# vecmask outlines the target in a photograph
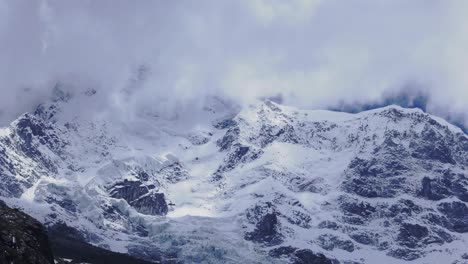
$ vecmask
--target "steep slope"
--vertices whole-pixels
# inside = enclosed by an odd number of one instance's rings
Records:
[[[55,257],[56,262],[60,263],[79,263],[102,264],[106,264],[110,263],[115,264],[142,264],[159,263],[157,259],[152,262],[141,260],[121,253],[117,253],[101,248],[88,244],[82,236],[80,232],[65,225],[62,223],[53,226],[49,228],[48,233],[51,247]]]
[[[282,245],[271,252],[276,255],[285,244],[294,248],[310,248],[315,250],[332,252],[331,256],[362,262],[373,258],[386,259],[380,252],[398,259],[412,260],[427,257],[428,261],[445,254],[444,250],[451,250],[460,238],[464,242],[468,217],[466,213],[467,178],[465,169],[468,161],[467,137],[457,129],[418,110],[410,110],[392,106],[355,115],[317,111],[303,111],[282,107],[268,102],[254,110],[242,113],[235,118],[236,123],[218,143],[222,149],[227,149],[229,154],[222,171],[227,171],[219,182],[233,200],[226,211],[231,212],[233,207],[247,212],[246,217],[253,225],[245,238],[272,246]],[[241,165],[244,160],[249,161],[248,165]],[[388,263],[398,262],[389,258]]]
[[[376,258],[382,263],[464,262],[468,228],[468,138],[462,131],[440,119],[426,114],[419,110],[391,106],[356,114],[289,108],[266,100],[240,110],[217,98],[211,98],[202,106],[170,115],[144,110],[128,118],[109,112],[89,116],[76,113],[71,105],[92,102],[95,93],[85,92],[73,96],[58,92],[50,102],[41,105],[34,114],[26,114],[0,132],[1,193],[11,205],[19,206],[48,225],[64,221],[81,232],[85,240],[95,245],[153,260],[170,263],[176,260],[188,263],[332,263],[374,263]]]
[[[0,263],[27,264],[25,263],[45,264],[60,263],[82,263],[103,264],[107,263],[144,264],[148,264],[149,262],[133,258],[127,255],[116,253],[90,245],[81,237],[79,232],[70,228],[63,224],[58,224],[49,228],[48,233],[42,224],[28,215],[16,209],[9,208],[4,202],[0,200]]]
[[[45,228],[39,222],[27,215],[17,210],[9,208],[3,201],[0,201],[0,263],[27,263],[48,264],[52,264],[54,260]]]

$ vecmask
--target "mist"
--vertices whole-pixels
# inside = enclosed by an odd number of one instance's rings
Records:
[[[102,107],[122,107],[126,112],[139,107],[158,105],[168,111],[182,105],[202,102],[204,97],[214,95],[224,97],[242,104],[247,104],[258,98],[273,97],[281,98],[282,103],[304,108],[336,108],[345,105],[359,105],[383,102],[389,97],[409,89],[425,95],[425,110],[445,118],[467,122],[468,76],[465,72],[468,66],[468,3],[463,1],[347,1],[295,0],[286,2],[278,0],[200,1],[81,1],[37,0],[28,1],[0,0],[0,125],[6,125],[23,112],[30,111],[40,103],[50,97],[52,90],[59,84],[70,92],[91,88],[98,92]]]

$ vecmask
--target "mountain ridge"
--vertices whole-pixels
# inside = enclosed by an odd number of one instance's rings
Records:
[[[45,224],[52,224],[58,221],[74,222],[74,227],[86,234],[92,244],[151,260],[151,252],[162,252],[187,263],[240,263],[285,263],[319,259],[344,263],[370,263],[377,258],[390,263],[404,263],[408,260],[419,263],[435,258],[450,258],[461,263],[468,224],[467,193],[468,137],[460,129],[439,118],[427,114],[420,110],[391,106],[354,114],[317,110],[304,110],[283,106],[267,100],[245,107],[241,111],[217,98],[208,100],[208,104],[196,111],[197,120],[192,127],[183,124],[185,116],[170,120],[156,113],[144,112],[129,121],[119,121],[118,116],[103,116],[89,120],[69,113],[61,115],[73,97],[42,105],[37,113],[24,115],[0,132],[0,162],[5,165],[0,173],[4,180],[0,189],[9,204],[22,207]]]

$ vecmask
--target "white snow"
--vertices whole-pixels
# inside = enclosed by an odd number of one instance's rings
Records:
[[[43,146],[38,149],[58,165],[58,173],[49,175],[40,170],[38,180],[17,199],[6,199],[9,204],[20,207],[43,222],[47,222],[51,213],[58,214],[59,220],[63,220],[78,228],[85,229],[101,237],[112,250],[126,252],[129,245],[143,241],[150,241],[163,248],[170,248],[172,243],[185,242],[183,254],[203,252],[210,246],[220,247],[234,261],[250,263],[266,255],[263,248],[245,240],[243,236],[245,229],[254,227],[244,221],[245,211],[262,201],[275,201],[280,195],[284,202],[276,204],[284,214],[293,215],[294,209],[310,216],[312,229],[303,228],[281,220],[288,234],[284,242],[297,247],[310,248],[341,259],[364,260],[368,263],[408,263],[388,256],[383,252],[371,247],[357,244],[355,252],[351,253],[341,250],[326,252],[311,240],[325,231],[315,228],[320,221],[333,219],[333,212],[323,211],[323,204],[336,198],[341,194],[340,185],[343,179],[343,172],[356,155],[368,157],[375,145],[382,142],[386,131],[422,130],[422,126],[405,119],[397,123],[379,115],[385,110],[394,109],[409,114],[425,115],[422,111],[391,106],[355,114],[318,110],[305,110],[268,103],[260,102],[243,110],[236,115],[232,109],[216,101],[208,111],[199,111],[187,115],[176,113],[168,118],[157,113],[143,112],[130,118],[98,115],[91,120],[70,111],[63,105],[55,118],[55,125],[61,128],[61,136],[68,141],[65,155],[59,157],[51,150]],[[226,159],[228,152],[220,152],[216,142],[223,137],[226,131],[213,128],[211,123],[227,115],[233,115],[241,128],[238,143],[260,150],[260,144],[255,137],[264,129],[263,124],[272,125],[272,134],[278,134],[285,125],[292,125],[301,138],[308,140],[299,144],[275,141],[262,148],[263,152],[258,159],[245,163],[240,163],[232,170],[225,172],[219,183],[212,180],[213,174]],[[166,196],[170,209],[166,217],[141,215],[121,199],[111,199],[105,188],[121,180],[136,181],[135,170],[140,167],[157,175],[151,179]],[[39,190],[48,184],[64,187],[81,212],[76,216],[57,206],[37,201],[42,197]],[[464,250],[468,236],[437,248],[412,263],[450,263],[458,258],[456,249]],[[175,163],[180,163],[188,172],[189,178],[175,183],[158,177],[159,170]],[[13,160],[22,164],[21,178],[29,172],[36,170],[37,162],[18,155],[14,150],[8,150]],[[294,190],[291,181],[293,177],[309,181],[316,181],[321,190],[316,192]],[[121,221],[110,221],[103,216],[102,205],[112,205],[119,209],[126,219]],[[129,234],[130,224],[140,223],[151,231],[148,239]],[[455,133],[460,133],[459,129],[436,117],[430,117]],[[199,136],[208,137],[207,144],[192,144],[191,139]],[[70,121],[77,130],[67,130],[60,126]],[[10,128],[1,128],[0,137],[9,137]],[[72,99],[72,104],[81,104],[84,98]],[[283,262],[266,258],[263,263]],[[295,207],[288,204],[297,201],[302,207]],[[351,141],[350,137],[372,139]],[[386,199],[370,199],[375,203]],[[337,231],[332,234],[347,236]],[[420,204],[430,203],[421,199]]]

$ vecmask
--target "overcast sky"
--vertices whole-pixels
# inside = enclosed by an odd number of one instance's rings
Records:
[[[207,95],[220,95],[234,99],[241,103],[248,103],[256,98],[281,94],[285,104],[308,108],[325,108],[343,102],[363,102],[381,99],[385,96],[414,86],[430,95],[429,109],[442,116],[450,114],[463,115],[468,109],[468,1],[402,0],[355,0],[351,1],[329,0],[227,0],[153,1],[85,0],[81,1],[45,0],[0,0],[0,125],[8,122],[21,112],[27,111],[46,98],[57,82],[73,90],[88,87],[97,88],[105,103],[112,104],[117,95],[125,95],[132,104],[151,105],[162,100],[171,104],[200,100]]]

